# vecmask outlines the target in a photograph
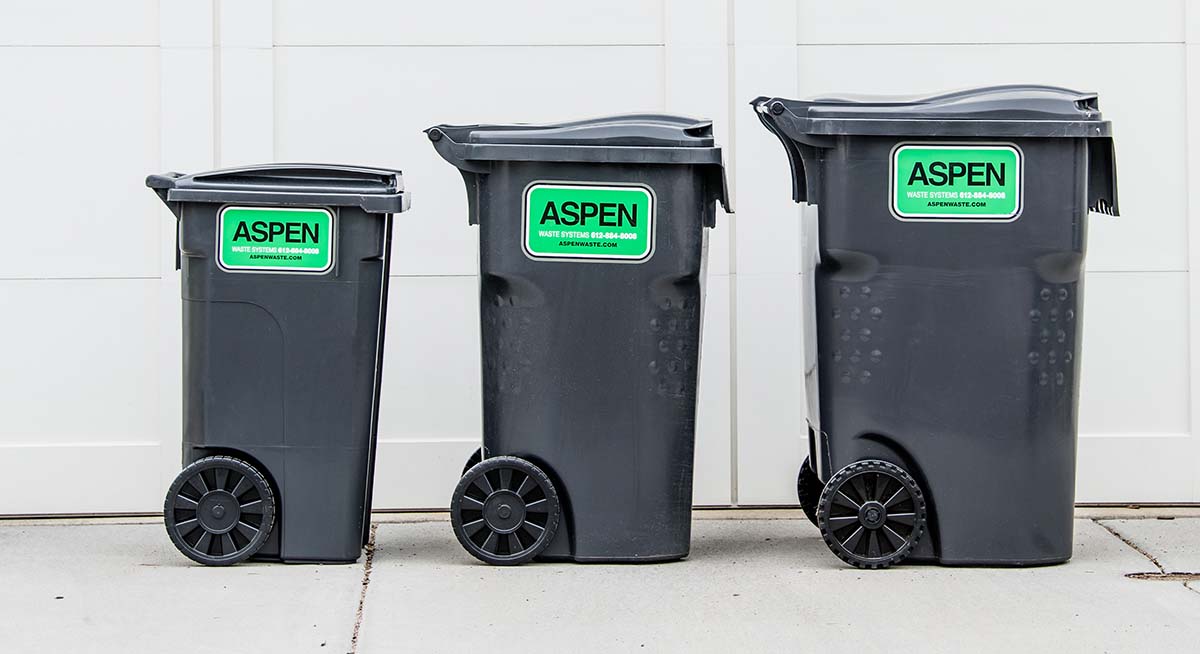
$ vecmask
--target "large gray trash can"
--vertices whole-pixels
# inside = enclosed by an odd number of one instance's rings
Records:
[[[817,219],[805,218],[809,455],[798,481],[800,501],[836,555],[860,567],[883,567],[908,557],[950,564],[1034,565],[1064,561],[1071,557],[1083,263],[1088,210],[1117,214],[1116,177],[1110,124],[1102,119],[1095,94],[1038,86],[1002,86],[917,98],[832,97],[801,101],[761,97],[752,103],[764,125],[781,140],[791,162],[794,200],[817,206]]]
[[[254,557],[287,561],[349,562],[358,559],[368,533],[376,438],[392,215],[407,209],[409,202],[399,171],[357,167],[299,164],[258,166],[184,175],[152,175],[146,180],[177,217],[183,305],[183,470],[169,489],[164,508],[166,528],[174,544],[189,558],[208,565],[226,565]]]
[[[427,132],[439,154],[460,169],[467,186],[471,224],[479,224],[483,394],[483,461],[467,469],[452,498],[451,521],[461,543],[472,555],[491,564],[516,564],[538,557],[584,561],[655,561],[681,558],[689,552],[693,456],[707,227],[715,226],[716,201],[727,202],[720,148],[715,146],[710,123],[675,116],[637,115],[551,125],[437,126]]]

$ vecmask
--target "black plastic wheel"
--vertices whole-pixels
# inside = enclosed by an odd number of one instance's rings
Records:
[[[482,448],[477,448],[473,454],[468,459],[462,471],[462,475],[464,475],[475,465],[479,463],[483,460],[483,452]]]
[[[455,488],[451,504],[451,521],[454,532],[462,546],[471,554],[483,562],[494,565],[517,565],[530,561],[549,545],[555,534],[560,520],[560,505],[554,485],[546,474],[534,464],[518,457],[501,456],[488,458],[470,468]]]
[[[817,506],[823,489],[823,485],[811,465],[810,461],[807,457],[800,467],[797,484],[797,493],[799,504],[806,516],[813,525],[819,526],[817,515]]]
[[[262,548],[275,523],[275,498],[269,484],[259,471],[244,461],[229,456],[211,456],[196,461],[183,469],[168,490],[164,506],[164,521],[169,536],[179,551],[194,561],[207,565],[230,565],[246,560]]]
[[[905,559],[924,533],[926,521],[926,502],[921,490],[911,475],[895,464],[876,460],[866,460],[851,464],[834,475],[825,486],[818,503],[818,526],[828,547],[844,561],[860,568],[875,569],[888,567]]]

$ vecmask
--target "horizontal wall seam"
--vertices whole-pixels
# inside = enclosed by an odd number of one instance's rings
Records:
[[[664,48],[666,43],[631,43],[625,44],[603,43],[499,43],[453,44],[386,43],[368,44],[361,43],[345,44],[286,44],[276,43],[273,48],[280,49],[311,49],[334,48],[359,49],[374,48],[427,48],[450,49],[489,48],[541,48],[545,47],[562,48]],[[713,47],[722,47],[718,45]]]
[[[18,48],[37,49],[62,48],[66,49],[91,48],[114,48],[141,49],[152,48],[156,49],[161,47],[168,48],[182,49],[185,46],[163,46],[157,43],[149,44],[61,44],[51,43],[39,44],[5,43],[0,45],[0,48]],[[206,48],[212,46],[190,46],[199,48],[202,47]]]
[[[817,42],[795,43],[799,47],[897,47],[912,46],[966,47],[981,46],[1012,46],[1075,45],[1184,45],[1188,42],[1181,40],[1169,40],[1165,41],[1029,41],[1007,42],[857,42],[853,43],[837,42]]]

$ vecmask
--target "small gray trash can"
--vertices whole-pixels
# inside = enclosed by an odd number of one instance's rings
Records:
[[[350,562],[358,559],[368,534],[377,425],[392,216],[410,206],[399,171],[327,165],[285,164],[247,167],[186,175],[175,173],[151,176],[145,180],[177,217],[183,305],[183,469],[168,491],[164,508],[166,529],[175,546],[190,559],[209,565],[228,565],[253,557],[286,561]]]

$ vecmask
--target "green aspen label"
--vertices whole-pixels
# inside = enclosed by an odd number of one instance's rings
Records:
[[[533,259],[566,260],[586,260],[640,262],[647,260],[654,254],[655,197],[650,188],[638,185],[621,186],[584,183],[556,183],[534,182],[527,187],[524,196],[523,247],[526,254]]]
[[[230,207],[222,208],[219,214],[217,236],[218,263],[221,268],[233,271],[245,271],[307,273],[327,272],[333,265],[334,220],[332,214],[325,209],[313,208]]]
[[[890,202],[892,214],[900,220],[925,221],[990,222],[1010,222],[1019,216],[1022,206],[1023,171],[1021,151],[1012,145],[926,145],[904,144],[893,149],[890,166]]]

